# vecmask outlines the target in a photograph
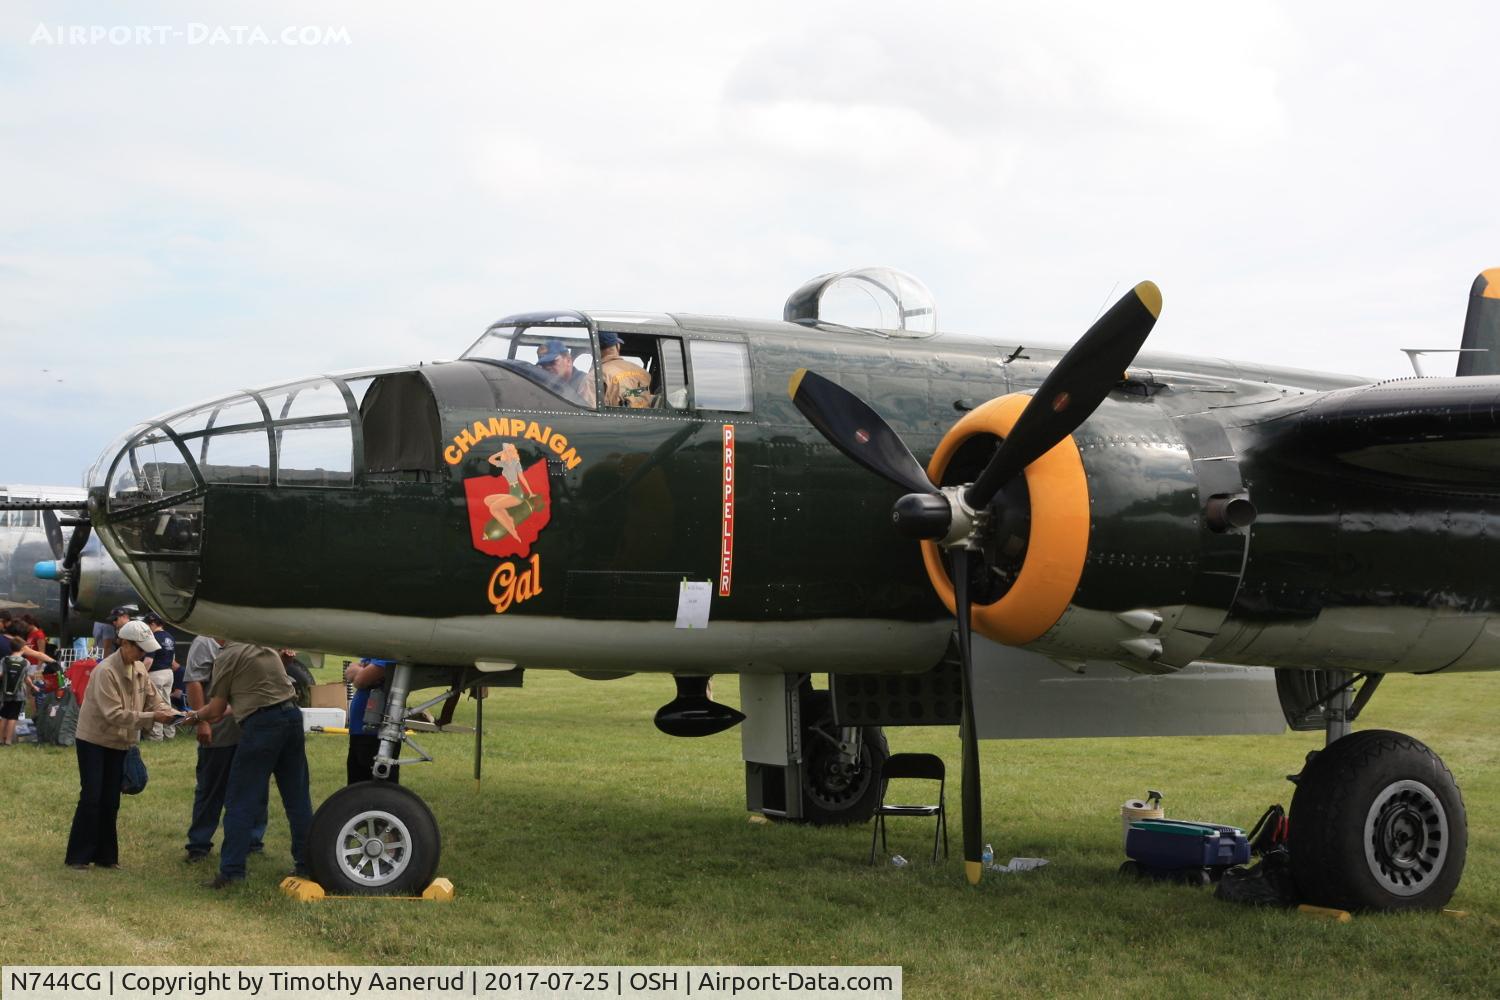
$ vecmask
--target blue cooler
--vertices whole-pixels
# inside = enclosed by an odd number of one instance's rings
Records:
[[[1245,832],[1232,826],[1176,820],[1150,820],[1132,821],[1126,837],[1126,855],[1142,865],[1161,870],[1209,867],[1223,867],[1249,863],[1250,847]]]

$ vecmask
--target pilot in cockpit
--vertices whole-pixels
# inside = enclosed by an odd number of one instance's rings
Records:
[[[596,396],[592,374],[576,368],[572,355],[561,339],[551,339],[546,342],[538,356],[537,365],[563,384],[564,395],[572,401],[590,408],[595,406]]]

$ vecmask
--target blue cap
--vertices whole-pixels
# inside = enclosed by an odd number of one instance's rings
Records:
[[[557,339],[552,339],[547,341],[544,347],[538,356],[538,364],[548,364],[564,356],[568,356],[568,352],[561,340]]]
[[[601,349],[606,349],[620,345],[622,342],[621,338],[618,334],[611,331],[604,331],[599,334],[599,340]]]

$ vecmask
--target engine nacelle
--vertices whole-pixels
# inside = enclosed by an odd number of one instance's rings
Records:
[[[1065,662],[1107,658],[1144,673],[1171,672],[1199,658],[1214,640],[1232,604],[1244,562],[1248,527],[1255,517],[1223,426],[1210,415],[1170,414],[1152,396],[1109,398],[1078,430],[1025,469],[1024,481],[1007,486],[994,507],[995,537],[987,557],[992,579],[978,583],[972,621],[976,631],[998,642],[1029,647]],[[967,481],[988,458],[991,440],[1008,434],[1030,397],[1014,394],[992,400],[962,417],[939,444],[927,471],[940,484]],[[936,592],[951,610],[954,592],[939,547],[924,542],[924,562]]]
[[[80,557],[78,565],[70,580],[70,597],[72,607],[88,620],[104,621],[109,610],[120,605],[137,604],[144,607],[139,596],[119,568],[103,548],[96,535],[89,540]]]

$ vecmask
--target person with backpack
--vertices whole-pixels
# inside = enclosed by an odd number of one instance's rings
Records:
[[[138,742],[142,730],[175,719],[177,714],[158,692],[148,676],[142,657],[161,648],[143,622],[130,621],[118,630],[118,649],[95,668],[88,684],[89,693],[79,714],[75,744],[80,776],[80,795],[73,819],[64,863],[73,869],[85,869],[91,863],[97,867],[118,868],[118,842],[116,825],[127,751]]]
[[[0,661],[0,746],[9,746],[15,744],[15,731],[24,700],[24,692],[27,682],[27,660],[16,651],[9,636],[0,636],[0,642],[6,653]]]

